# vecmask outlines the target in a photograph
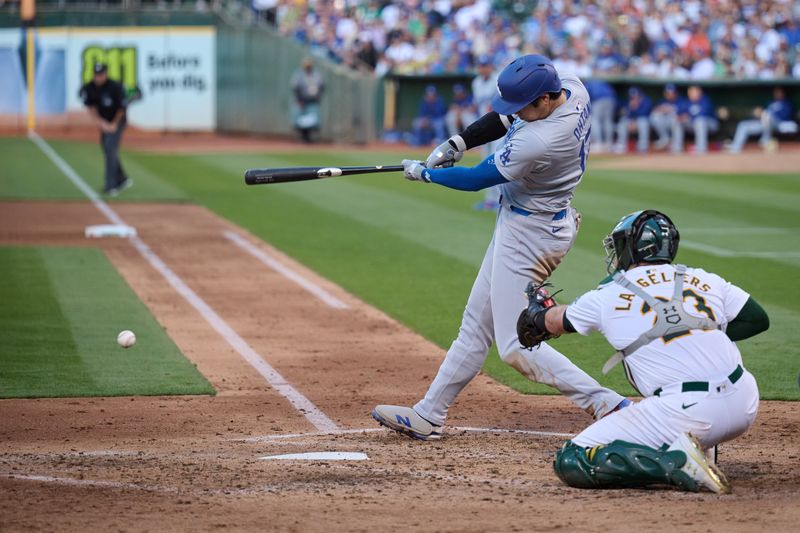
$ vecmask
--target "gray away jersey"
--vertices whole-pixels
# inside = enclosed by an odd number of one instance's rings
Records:
[[[582,82],[574,75],[568,74],[561,77],[562,87],[568,91],[567,100],[545,119],[529,122],[516,118],[507,133],[501,146],[494,155],[494,162],[500,173],[510,182],[500,185],[504,201],[533,212],[557,212],[568,206],[585,170],[590,144],[589,138],[591,109],[589,96]]]

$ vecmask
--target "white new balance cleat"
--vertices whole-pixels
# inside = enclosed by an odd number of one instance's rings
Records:
[[[726,477],[716,465],[708,461],[705,453],[696,438],[686,433],[682,433],[669,448],[670,451],[675,450],[683,451],[687,457],[687,463],[680,469],[691,477],[698,485],[718,494],[727,494],[731,492],[731,487]]]
[[[378,405],[371,412],[372,417],[380,424],[390,429],[419,440],[435,440],[441,438],[442,430],[442,426],[438,426],[429,422],[416,413],[412,408],[402,406],[386,405]]]

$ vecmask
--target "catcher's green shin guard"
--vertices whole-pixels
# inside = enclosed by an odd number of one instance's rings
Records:
[[[656,484],[668,484],[684,490],[696,492],[698,488],[696,482],[680,469],[687,461],[686,455],[681,451],[658,450],[647,446],[616,440],[606,445],[587,449],[576,445],[568,440],[557,453],[553,466],[556,474],[563,482],[572,487],[600,489],[641,487]]]

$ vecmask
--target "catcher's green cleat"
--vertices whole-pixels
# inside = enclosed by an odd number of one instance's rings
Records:
[[[658,450],[647,446],[616,440],[608,444],[587,449],[576,445],[568,440],[557,453],[553,465],[556,475],[567,485],[578,488],[600,489],[645,487],[649,485],[667,484],[683,490],[695,492],[699,490],[698,484],[683,468],[687,461],[687,454],[681,450]]]

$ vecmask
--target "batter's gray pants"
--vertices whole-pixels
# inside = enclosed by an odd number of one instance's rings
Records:
[[[124,182],[127,178],[121,165],[119,157],[119,150],[123,133],[126,125],[122,121],[115,132],[111,133],[101,132],[101,145],[104,153],[105,161],[105,190],[107,191],[115,188]]]

